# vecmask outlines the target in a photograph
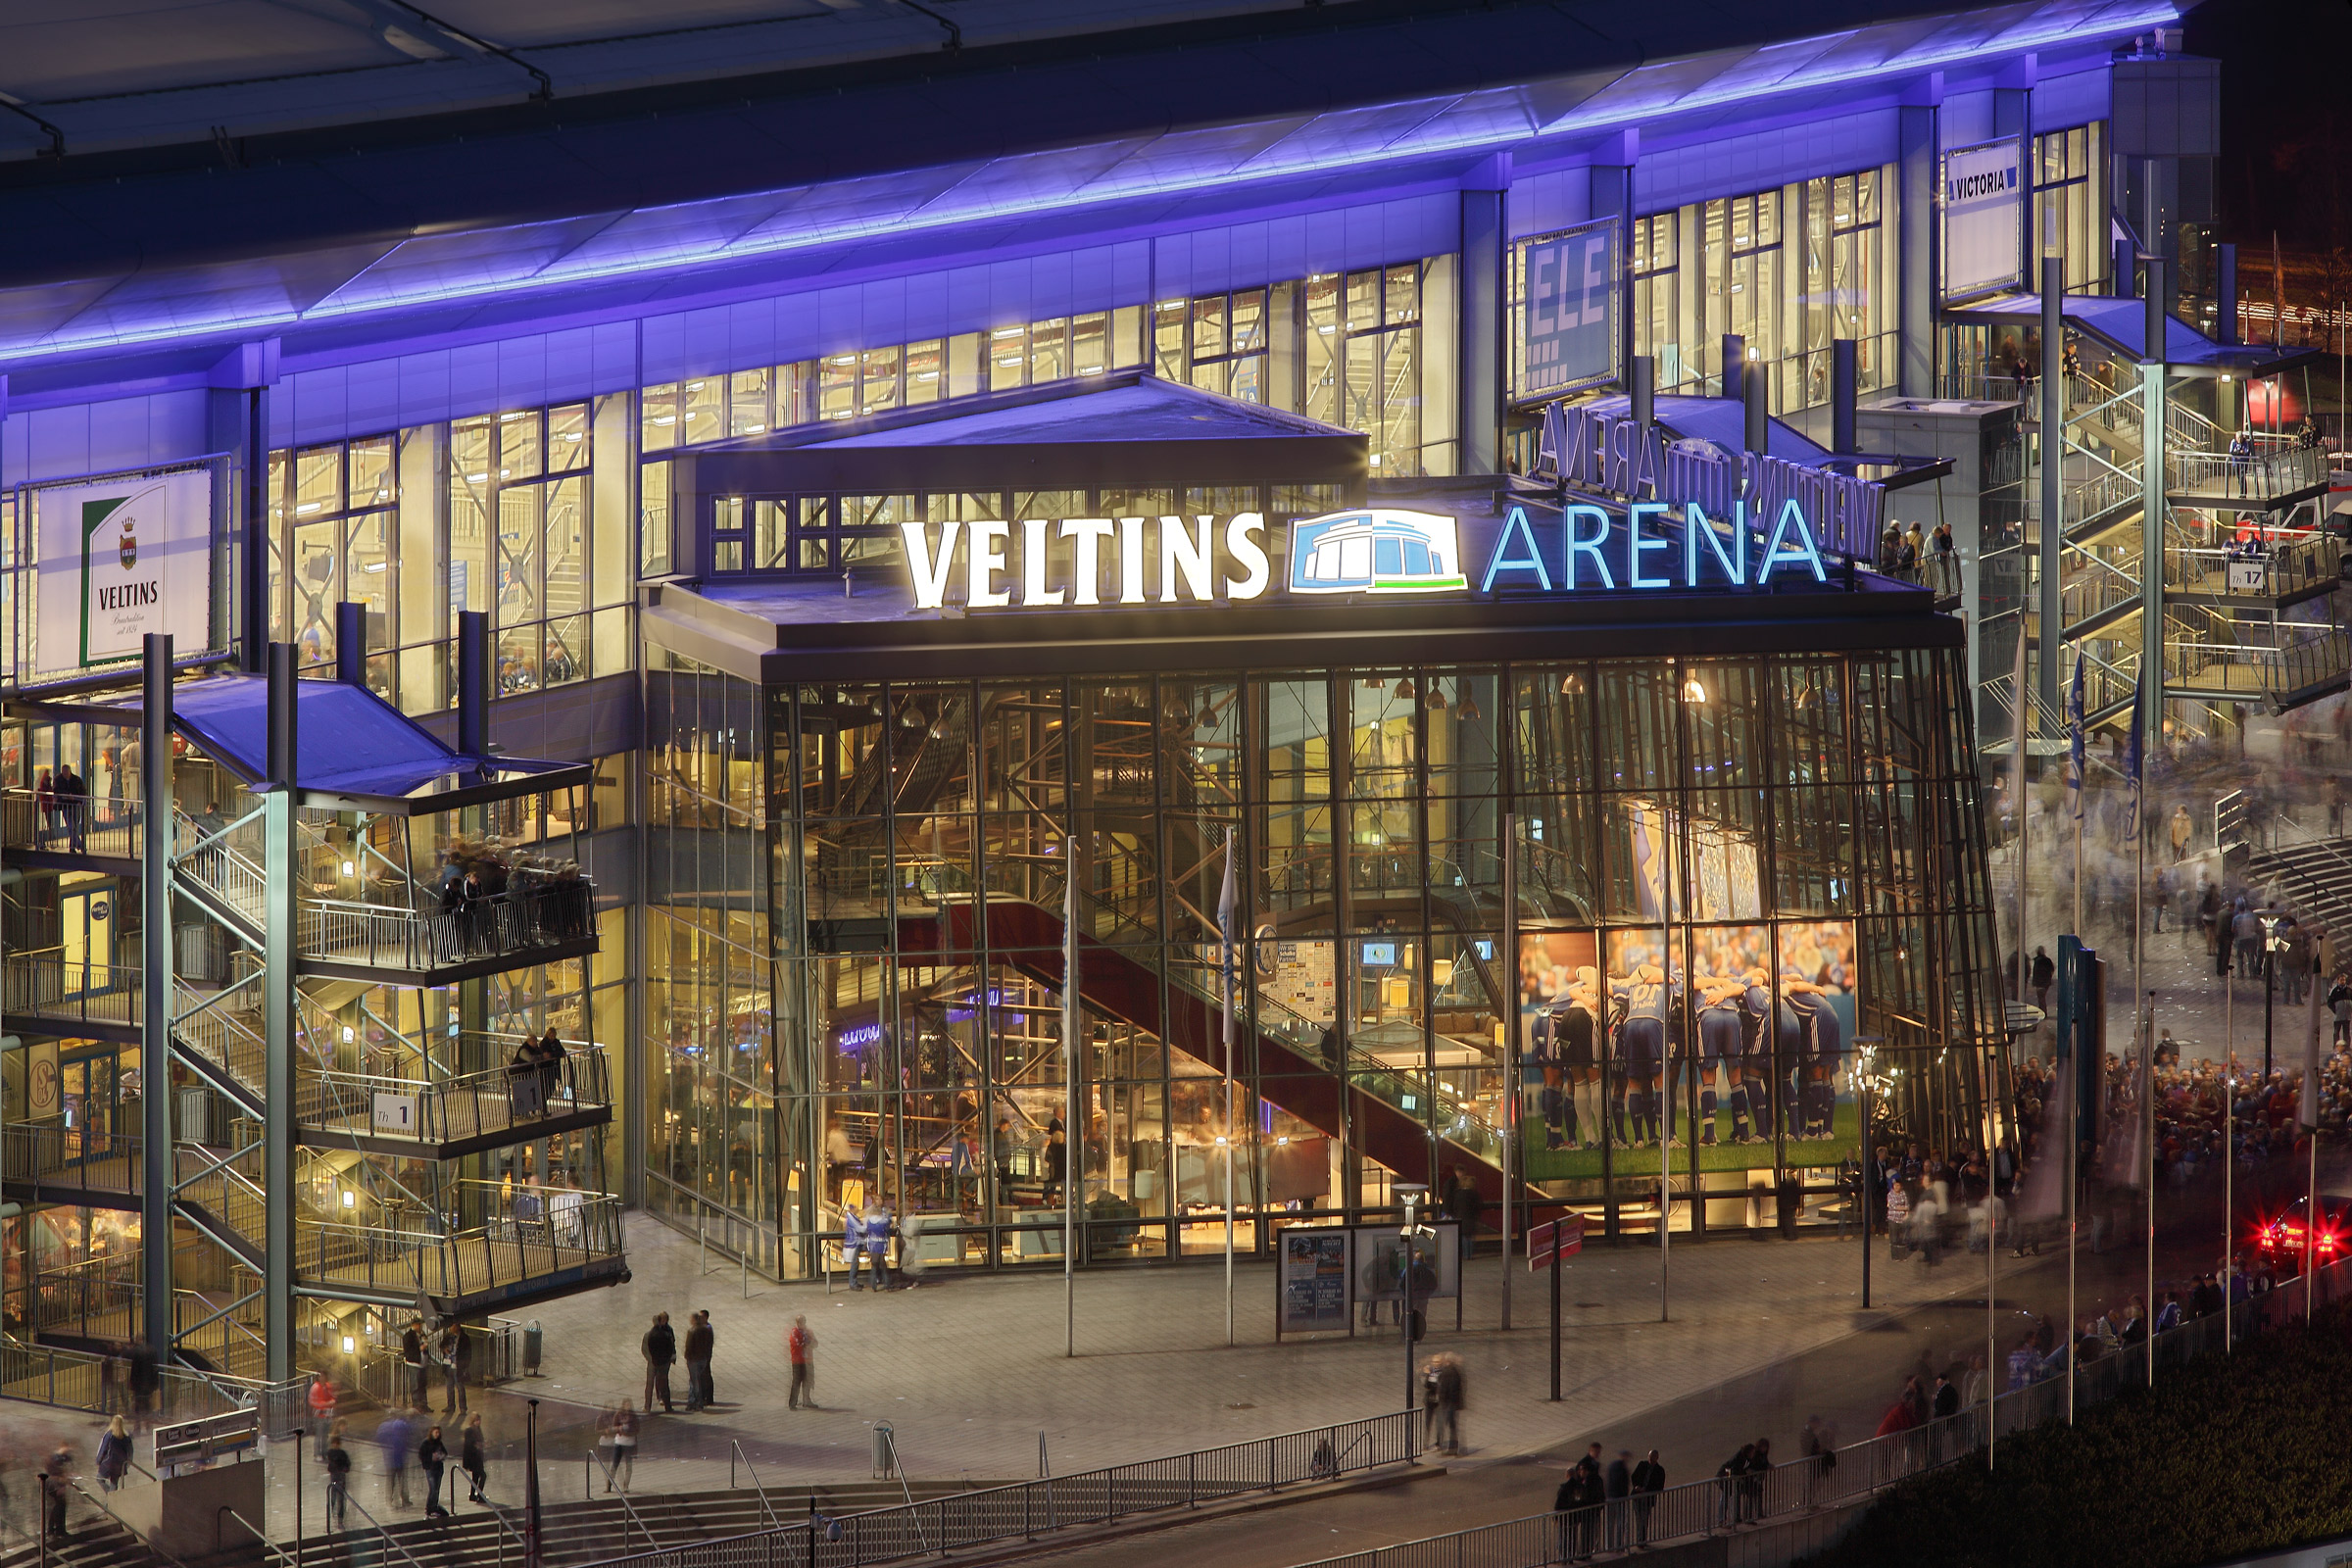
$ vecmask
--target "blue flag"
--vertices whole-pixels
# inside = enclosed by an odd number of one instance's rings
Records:
[[[2139,832],[2142,801],[2143,742],[2142,726],[2143,720],[2138,689],[2135,683],[2132,713],[2125,757],[2125,770],[2127,777],[2127,790],[2124,834],[2128,841]]]
[[[2083,659],[2079,652],[2068,700],[2069,762],[2067,781],[2074,819],[2080,821],[2083,815],[2083,794],[2085,767]]]

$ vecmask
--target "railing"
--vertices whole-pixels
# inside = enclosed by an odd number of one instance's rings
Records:
[[[10,954],[0,960],[0,1011],[113,1024],[138,1023],[142,970],[138,965],[68,959],[60,948]]]
[[[2333,585],[2341,580],[2342,543],[2327,536],[2316,534],[2274,541],[2268,548],[2253,552],[2226,547],[2167,546],[2164,582],[2168,590],[2207,593],[2245,593],[2259,597],[2278,597],[2323,584]],[[2260,586],[2241,590],[2230,581],[2233,569],[2255,568],[2261,572]]]
[[[46,812],[32,790],[19,786],[0,791],[0,844],[9,849],[135,859],[142,854],[143,803],[108,798],[79,800],[69,807],[51,798]]]
[[[618,1199],[572,1189],[516,1188],[510,1198],[499,1183],[457,1183],[461,1209],[479,1216],[463,1230],[449,1216],[419,1216],[434,1228],[413,1228],[405,1224],[307,1221],[297,1227],[297,1274],[309,1281],[452,1298],[511,1286],[623,1255]]]
[[[2317,634],[2283,646],[2213,643],[2168,637],[2165,647],[2167,680],[2200,688],[2220,688],[2231,693],[2254,692],[2276,695],[2302,690],[2352,667],[2352,636],[2342,629],[2314,627]]]
[[[305,1072],[298,1088],[297,1119],[307,1127],[439,1144],[526,1130],[534,1123],[611,1106],[609,1061],[602,1047],[585,1046],[569,1051],[561,1064],[526,1069],[508,1064],[447,1079],[421,1080],[333,1071]]]
[[[2089,480],[2061,487],[2061,526],[2069,532],[2086,522],[2141,501],[2141,483],[2131,475],[2108,469],[2093,475]],[[2037,484],[2028,483],[2021,497],[2021,515],[2029,524],[2039,521],[2039,493]]]
[[[305,956],[355,963],[419,969],[570,942],[593,935],[593,882],[580,877],[515,890],[471,902],[457,910],[436,912],[336,900],[303,900],[298,915],[298,946]]]
[[[199,1150],[184,1147],[176,1151],[177,1164],[173,1198],[175,1201],[203,1203],[211,1218],[258,1250],[262,1250],[268,1227],[268,1201],[263,1188],[226,1161],[213,1159]]]
[[[2177,451],[2167,453],[2167,488],[2172,492],[2263,502],[2327,483],[2328,469],[2326,452],[2300,446],[2266,438],[2257,440],[2250,456],[2238,457],[2226,452]]]
[[[239,1004],[260,1002],[263,973],[259,971],[236,984],[206,997],[174,982],[172,1033],[184,1046],[215,1063],[256,1097],[266,1094],[268,1050],[262,1030],[241,1014],[251,1015],[259,1010]]]
[[[87,1125],[71,1129],[57,1124],[18,1124],[0,1127],[0,1173],[13,1182],[46,1182],[90,1191],[129,1194],[139,1191],[144,1144],[142,1135],[95,1136]]]
[[[175,808],[173,816],[173,861],[176,872],[206,887],[256,928],[266,918],[268,880],[263,864],[234,841],[239,834],[256,855],[261,847],[251,841],[258,835],[259,810],[251,811],[233,822],[218,826],[204,824]]]
[[[99,1253],[60,1266],[38,1261],[31,1270],[31,1294],[23,1310],[24,1324],[34,1333],[67,1330],[83,1337],[114,1337],[128,1333],[140,1299],[141,1262],[135,1250]]]
[[[1908,1477],[1972,1458],[1982,1451],[1987,1438],[1986,1408],[1982,1401],[1956,1415],[1835,1450],[1832,1457],[1802,1456],[1759,1473],[1706,1479],[1579,1509],[1556,1511],[1320,1560],[1305,1568],[1419,1568],[1435,1564],[1529,1568],[1728,1533],[1772,1520],[1798,1518],[1865,1500]],[[2067,1419],[2069,1371],[2076,1409],[2099,1403],[2150,1381],[2150,1358],[2158,1372],[2180,1368],[2197,1356],[2221,1349],[2233,1331],[2240,1338],[2299,1316],[2305,1291],[2297,1281],[2153,1338],[2075,1364],[2065,1348],[2035,1368],[2039,1376],[1993,1398],[1991,1433],[1996,1443],[2013,1434]],[[2312,1281],[2320,1304],[2352,1294],[2352,1273],[2341,1262]]]
[[[794,1523],[734,1538],[603,1559],[594,1568],[624,1562],[646,1568],[728,1568],[743,1563],[793,1562],[823,1568],[848,1568],[1112,1522],[1135,1514],[1183,1507],[1414,1460],[1417,1412],[1407,1411],[1129,1464],[991,1489],[810,1523]]]
[[[108,1414],[108,1397],[103,1355],[0,1338],[0,1395],[65,1408]],[[220,1385],[224,1381],[175,1367],[157,1367],[158,1386],[151,1414],[163,1421],[186,1420],[227,1413],[246,1403]]]

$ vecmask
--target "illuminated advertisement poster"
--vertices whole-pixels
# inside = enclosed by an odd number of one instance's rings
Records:
[[[1511,396],[1523,401],[1554,396],[1617,378],[1619,359],[1619,220],[1605,219],[1514,242],[1510,258]]]
[[[47,488],[35,491],[38,612],[36,661],[41,674],[63,675],[141,656],[146,633],[173,635],[177,654],[202,652],[210,643],[212,473],[193,470]]]
[[[1832,1167],[1852,1148],[1857,1120],[1844,1075],[1856,1027],[1851,921],[1788,921],[1523,934],[1519,953],[1522,1149],[1529,1176],[1537,1181],[1655,1175],[1662,1148],[1677,1171]]]

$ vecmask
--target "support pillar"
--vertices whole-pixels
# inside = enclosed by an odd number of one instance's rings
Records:
[[[2168,397],[2163,327],[2169,298],[2166,261],[2153,255],[2145,263],[2149,332],[2147,354],[2141,366],[2143,408],[2143,484],[2142,631],[2139,699],[2143,748],[2163,747],[2165,670],[2164,524],[2166,514],[2166,476],[2165,444]]]
[[[1936,314],[1940,271],[1936,258],[1939,81],[1932,78],[1914,96],[1928,101],[1904,103],[1898,110],[1897,218],[1900,342],[1899,390],[1906,397],[1924,397],[1934,395]]]
[[[140,1185],[143,1338],[160,1364],[169,1364],[172,1341],[172,1196],[173,1153],[170,1029],[174,960],[171,890],[172,761],[171,747],[173,640],[169,634],[147,634],[144,639],[140,787],[143,827],[141,844],[142,971],[141,1010],[142,1161]]]
[[[2063,540],[2063,462],[2066,404],[2063,370],[2063,257],[2045,254],[2040,265],[2040,316],[2041,355],[2038,419],[2039,474],[2038,503],[2038,693],[2045,717],[2054,723],[2059,713],[2063,632],[2060,589]]]
[[[266,856],[264,1026],[267,1054],[263,1164],[266,1206],[264,1307],[269,1381],[279,1382],[293,1376],[295,1070],[296,1045],[297,876],[296,810],[298,664],[295,644],[272,642],[268,645],[268,756],[264,811]]]
[[[339,601],[334,608],[335,623],[335,678],[339,683],[366,686],[366,606],[350,601]]]
[[[1460,194],[1460,286],[1458,326],[1459,473],[1494,474],[1502,468],[1501,439],[1503,387],[1504,200],[1508,179],[1507,158],[1496,156],[1465,178]]]

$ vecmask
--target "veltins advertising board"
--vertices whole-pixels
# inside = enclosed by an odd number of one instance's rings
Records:
[[[2026,196],[2022,143],[2012,138],[1955,150],[1945,155],[1943,183],[1944,258],[1943,298],[1948,302],[1971,298],[2024,282],[2023,228]]]
[[[1511,395],[1521,401],[1553,396],[1615,378],[1618,373],[1620,240],[1621,226],[1614,218],[1515,241],[1511,253]]]
[[[183,650],[209,647],[213,475],[203,468],[36,489],[38,587],[37,668],[44,675],[62,675],[140,656],[146,633],[172,633]]]

